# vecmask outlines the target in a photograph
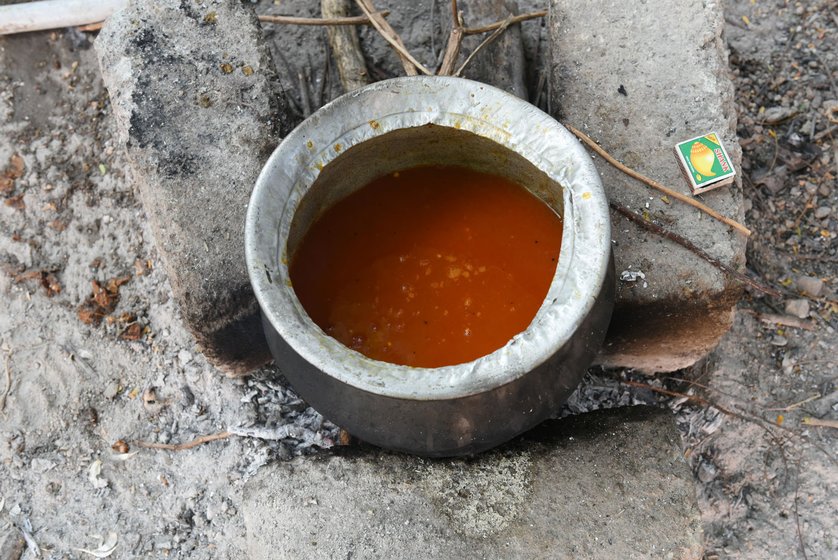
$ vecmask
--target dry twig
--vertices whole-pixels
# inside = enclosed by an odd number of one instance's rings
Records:
[[[510,24],[512,20],[512,16],[501,22],[499,27],[491,34],[482,41],[469,55],[460,67],[454,72],[453,76],[460,76],[466,67],[481,50],[489,45],[499,38],[503,34]]]
[[[809,417],[804,417],[802,420],[802,424],[810,426],[823,427],[833,428],[838,429],[838,420],[825,419],[821,419]]]
[[[371,21],[371,23],[381,35],[396,51],[400,57],[404,69],[407,75],[417,75],[417,69],[428,76],[433,73],[423,65],[410,54],[399,35],[385,19],[381,17],[379,12],[376,12],[371,0],[356,0],[356,3],[365,14]]]
[[[812,322],[800,319],[790,315],[784,315],[764,313],[757,312],[749,309],[742,310],[752,315],[763,323],[785,326],[795,328],[799,328],[810,331],[815,330],[815,326]]]
[[[230,437],[232,434],[227,431],[223,431],[217,433],[199,437],[189,442],[178,444],[168,444],[140,441],[135,441],[132,445],[142,448],[157,449],[161,449],[175,451],[179,451],[193,448],[206,443]]]
[[[512,16],[506,20],[499,21],[485,26],[472,28],[465,28],[463,31],[465,35],[471,35],[480,34],[496,30],[497,29],[502,26],[508,27],[510,25],[537,18],[546,17],[548,12],[545,10]]]
[[[452,0],[452,26],[445,49],[443,60],[438,72],[439,75],[451,75],[459,55],[464,33],[462,15],[458,9],[457,0]]]
[[[822,398],[820,394],[818,394],[809,397],[803,400],[784,407],[766,408],[763,410],[768,411],[785,412],[789,412],[803,405],[816,400]]]
[[[747,236],[751,234],[750,230],[745,226],[734,220],[720,214],[713,209],[690,197],[667,187],[643,175],[619,162],[605,150],[585,134],[567,123],[563,123],[565,127],[614,167],[626,174],[665,194],[696,208],[717,220],[739,231]]]
[[[773,297],[781,297],[781,295],[776,289],[765,285],[737,271],[708,254],[690,241],[685,238],[658,225],[651,221],[647,221],[641,216],[613,202],[610,203],[611,208],[633,222],[651,231],[656,234],[671,240],[689,250],[715,267],[737,280]]]
[[[337,68],[341,83],[345,92],[350,92],[369,83],[369,78],[366,66],[361,50],[357,32],[354,28],[330,26],[326,29],[331,50],[335,55]],[[349,0],[321,0],[321,13],[324,18],[344,17],[348,14],[349,6]],[[321,85],[325,83],[325,71]],[[328,54],[325,59],[329,60]]]
[[[5,363],[5,388],[3,392],[0,396],[0,413],[4,413],[5,409],[6,403],[7,398],[11,390],[12,380],[10,365],[11,352],[7,352]]]
[[[366,25],[375,25],[370,15],[358,16],[343,16],[333,17],[323,11],[323,18],[313,18],[289,16],[262,15],[258,16],[259,21],[265,23],[292,25],[315,26],[343,26]],[[379,12],[375,12],[371,15],[383,18],[391,13],[387,10]]]

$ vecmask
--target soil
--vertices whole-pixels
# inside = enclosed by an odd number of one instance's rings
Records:
[[[333,445],[339,431],[296,397],[275,369],[267,368],[244,380],[230,380],[208,365],[181,322],[135,192],[125,156],[117,146],[109,106],[88,36],[73,29],[0,38],[0,375],[0,552],[23,550],[23,558],[34,558],[36,545],[44,557],[79,558],[116,532],[116,557],[157,556],[200,558],[245,557],[245,532],[240,514],[242,484],[262,465]],[[738,99],[748,226],[755,232],[748,246],[749,273],[783,290],[782,300],[749,291],[740,304],[734,327],[707,361],[691,371],[653,380],[631,371],[594,371],[566,409],[567,414],[599,407],[654,402],[674,409],[693,470],[706,532],[707,558],[834,558],[838,549],[835,514],[838,509],[838,430],[804,423],[838,419],[838,277],[838,130],[830,101],[838,101],[838,7],[834,1],[728,0],[726,29]],[[178,452],[142,448],[138,442],[178,443],[229,430],[237,432],[219,441]]]

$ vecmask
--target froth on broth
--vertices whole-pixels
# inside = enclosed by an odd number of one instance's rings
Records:
[[[464,363],[493,352],[529,326],[546,295],[556,269],[562,238],[562,220],[552,209],[521,186],[502,177],[455,166],[421,166],[381,176],[337,203],[321,215],[305,234],[290,263],[292,287],[309,316],[324,331],[348,347],[377,360],[416,367],[435,367]]]

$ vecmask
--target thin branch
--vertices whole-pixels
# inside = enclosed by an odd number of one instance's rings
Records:
[[[654,223],[646,220],[641,216],[618,204],[611,202],[610,207],[633,222],[651,231],[656,234],[671,240],[689,250],[715,267],[737,280],[773,297],[781,297],[781,294],[773,288],[762,284],[735,270],[708,254],[704,251],[685,238]]]
[[[432,72],[423,65],[410,54],[399,35],[390,25],[373,7],[371,0],[355,0],[357,4],[360,8],[371,21],[372,24],[385,40],[396,50],[400,57],[405,71],[407,75],[417,75],[417,69],[427,75],[432,75]]]
[[[4,413],[5,409],[6,403],[7,398],[11,390],[12,380],[12,376],[10,366],[10,358],[11,354],[10,352],[6,354],[5,365],[5,388],[3,393],[0,397],[0,413]]]
[[[838,429],[838,420],[825,419],[821,419],[809,417],[804,417],[802,420],[802,424],[810,426],[835,428]]]
[[[364,25],[375,25],[370,15],[343,17],[330,17],[314,18],[290,16],[262,15],[258,15],[259,22],[286,25],[319,26],[341,26]],[[378,16],[383,18],[390,14],[389,10],[372,13],[372,17]]]
[[[471,35],[480,34],[496,30],[497,29],[505,24],[507,20],[501,20],[485,26],[472,28],[464,28],[464,35]],[[548,12],[545,10],[523,14],[509,17],[511,20],[506,26],[537,18],[546,17]]]
[[[345,93],[359,88],[369,83],[369,76],[360,46],[357,30],[353,28],[346,28],[328,27],[326,31],[328,36],[328,44],[332,53],[335,58],[339,77]],[[349,12],[349,0],[321,0],[321,14],[325,17],[345,17]],[[321,88],[325,83],[326,72],[324,72]],[[330,59],[327,53],[326,59],[327,63]],[[318,95],[322,102],[322,94]]]
[[[675,391],[673,391],[647,384],[628,380],[622,380],[621,383],[630,386],[643,389],[650,390],[657,393],[676,398],[682,398],[702,406],[715,408],[726,415],[749,421],[751,420],[739,413],[717,404],[697,395],[691,395]]]
[[[720,214],[711,208],[692,198],[677,191],[675,191],[651,179],[624,165],[618,161],[589,137],[585,134],[567,123],[563,123],[564,126],[609,163],[616,168],[626,174],[665,194],[696,208],[717,220],[728,225],[749,237],[751,233],[747,227],[735,221]]]
[[[770,412],[774,411],[783,412],[789,412],[803,405],[816,400],[823,398],[820,394],[816,394],[805,399],[784,407],[766,408],[763,410]]]
[[[765,313],[758,312],[750,309],[744,309],[743,311],[752,315],[763,323],[785,326],[795,328],[799,328],[810,331],[815,330],[815,326],[811,321],[803,320],[793,316]]]
[[[799,512],[798,510],[800,477],[800,459],[798,459],[796,476],[795,481],[794,512],[797,534],[800,547],[804,560],[808,560],[805,543],[801,527]]]
[[[464,28],[460,13],[458,12],[456,0],[452,0],[452,10],[453,14],[452,27],[447,41],[442,63],[439,69],[438,75],[451,75],[459,55],[464,34],[463,35]]]
[[[175,451],[179,451],[193,448],[209,442],[227,438],[234,434],[227,431],[223,431],[221,432],[199,437],[189,442],[178,444],[168,444],[140,441],[135,441],[132,445],[142,448],[159,449]]]
[[[499,38],[503,34],[510,24],[512,18],[510,17],[500,23],[499,27],[490,35],[483,40],[469,55],[460,67],[454,72],[453,76],[460,76],[466,67],[481,50],[489,45]]]

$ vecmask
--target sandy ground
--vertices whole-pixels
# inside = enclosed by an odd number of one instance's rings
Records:
[[[96,549],[114,533],[118,542],[112,557],[161,556],[199,558],[243,557],[246,537],[239,512],[242,485],[261,465],[329,445],[337,431],[295,397],[270,368],[247,380],[230,381],[208,365],[181,323],[121,151],[113,144],[114,132],[107,99],[88,37],[64,31],[0,39],[0,192],[0,359],[0,553],[23,549],[23,558],[34,558],[36,545],[46,558],[90,558],[79,549]],[[754,313],[783,312],[782,304],[751,293],[742,303],[734,328],[690,384],[681,380],[653,382],[674,391],[701,395],[727,410],[723,413],[700,402],[671,398],[694,472],[707,538],[707,558],[834,558],[838,552],[838,481],[836,429],[803,425],[804,417],[835,419],[838,406],[835,319],[813,303],[812,331],[761,322]],[[809,21],[810,12],[796,13],[795,3],[731,1],[730,39],[742,69],[760,63],[757,55],[745,57],[753,45],[763,58],[762,75],[789,71],[773,64],[772,54],[791,47],[774,41],[773,35]],[[276,428],[293,427],[295,438],[268,440],[239,435],[181,452],[141,449],[136,442],[176,443],[238,427]],[[815,258],[804,265],[780,261],[759,271],[776,283],[806,272],[823,277],[834,301],[835,275]],[[772,232],[785,216],[765,211],[751,227]],[[588,383],[615,385],[632,372],[598,372]],[[614,402],[651,399],[649,391],[636,395],[623,386]],[[821,196],[836,213],[834,176],[828,195]],[[771,241],[758,237],[749,257]],[[823,40],[834,51],[836,34]],[[744,99],[749,85],[736,82]],[[743,111],[759,112],[743,103]]]

